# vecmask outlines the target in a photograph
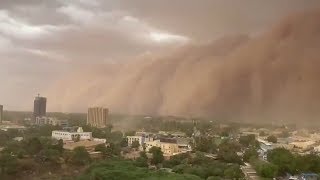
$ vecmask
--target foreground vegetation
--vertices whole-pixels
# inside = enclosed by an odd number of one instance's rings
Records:
[[[202,179],[194,175],[184,174],[178,174],[166,172],[165,170],[149,170],[148,168],[136,166],[135,162],[126,160],[118,159],[111,159],[96,163],[95,163],[87,169],[85,173],[78,178],[79,180],[96,179],[120,180],[136,180],[140,179],[149,180],[199,180]]]

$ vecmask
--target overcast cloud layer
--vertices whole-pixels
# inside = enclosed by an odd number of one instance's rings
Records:
[[[147,53],[162,54],[174,48],[191,43],[195,44],[207,42],[229,34],[244,34],[255,35],[260,33],[283,17],[295,12],[320,6],[320,1],[316,0],[243,0],[239,1],[229,0],[204,0],[200,1],[188,0],[163,0],[159,1],[141,0],[36,0],[0,0],[0,7],[0,104],[5,104],[5,109],[16,110],[31,110],[33,97],[38,93],[44,92],[53,83],[67,73],[80,66],[95,64],[125,62]]]

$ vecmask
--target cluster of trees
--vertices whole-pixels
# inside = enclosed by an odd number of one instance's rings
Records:
[[[319,156],[315,154],[301,155],[291,153],[289,150],[282,148],[278,148],[273,150],[268,153],[268,161],[273,164],[277,166],[278,166],[278,171],[279,175],[283,175],[287,173],[296,174],[307,172],[320,173],[320,158]]]
[[[273,135],[269,136],[268,135],[267,140],[268,142],[277,143],[277,137]]]
[[[102,153],[102,157],[104,158],[111,157],[119,156],[121,153],[121,148],[120,146],[113,143],[111,143],[106,146],[105,144],[101,144],[96,146],[95,149],[96,152],[100,152]]]
[[[184,179],[188,180],[207,179],[237,179],[244,178],[239,164],[228,163],[226,162],[214,160],[205,156],[204,154],[199,152],[195,154],[191,154],[187,153],[174,156],[169,160],[164,160],[163,154],[160,148],[155,147],[150,149],[149,153],[153,156],[149,159],[148,158],[146,152],[142,151],[139,158],[134,161],[128,161],[117,158],[109,158],[108,160],[95,163],[87,169],[85,173],[78,179],[151,179],[169,179],[180,180]],[[148,170],[147,168],[149,164],[155,165],[158,167],[171,168],[174,173],[169,173],[161,168],[157,170]]]
[[[118,159],[110,159],[100,162],[94,164],[87,169],[86,173],[82,175],[78,178],[79,180],[96,179],[106,179],[110,180],[125,179],[136,180],[140,179],[151,180],[199,180],[202,179],[194,175],[186,174],[179,174],[169,173],[165,171],[161,170],[154,171],[149,169],[145,167],[138,167],[134,161],[128,161],[117,158]]]
[[[20,142],[16,141],[11,141],[6,144],[1,152],[0,156],[1,168],[1,172],[0,174],[5,175],[9,175],[14,174],[20,170],[24,164],[20,164],[20,162],[31,164],[37,163],[43,166],[49,166],[54,169],[59,165],[60,161],[60,157],[62,157],[63,151],[63,141],[54,141],[50,139],[46,138],[29,138],[31,139],[24,140]],[[33,168],[33,166],[28,167]],[[33,169],[26,169],[31,170]]]
[[[250,135],[242,136],[239,138],[239,142],[244,148],[248,148],[251,147],[257,149],[260,147],[260,144],[256,139],[255,135],[251,134]]]
[[[8,177],[16,177],[21,175],[26,172],[29,174],[36,173],[34,172],[41,173],[51,171],[59,170],[63,164],[77,165],[88,165],[91,161],[90,156],[84,147],[80,147],[76,148],[72,151],[65,151],[63,148],[63,140],[55,140],[50,137],[44,136],[47,134],[46,130],[50,129],[57,129],[53,126],[44,126],[42,127],[37,127],[29,129],[23,132],[13,130],[9,130],[6,132],[0,130],[0,138],[4,140],[1,145],[3,148],[0,154],[0,180],[3,176],[4,179],[11,179]],[[25,138],[21,141],[16,141],[11,138],[22,135]]]
[[[8,129],[8,131],[4,131],[0,130],[0,146],[5,146],[8,142],[12,141],[13,138],[18,136],[22,136],[22,133],[15,129]]]
[[[140,157],[136,159],[135,164],[136,166],[141,167],[148,167],[150,162],[151,166],[152,165],[158,166],[162,164],[164,160],[163,151],[162,153],[161,148],[157,147],[152,147],[149,151],[150,154],[152,154],[152,158],[150,160],[148,157],[145,150],[140,152]]]
[[[183,154],[174,156],[169,160],[163,162],[163,166],[167,168],[172,168],[173,172],[180,174],[190,174],[195,175],[203,179],[238,179],[243,177],[243,174],[240,168],[240,165],[235,163],[229,163],[222,161],[214,160],[205,156],[202,152],[198,152],[194,155],[188,154]]]
[[[218,149],[217,145],[214,139],[210,137],[206,137],[203,136],[195,138],[194,150],[197,151],[209,153],[217,153]]]
[[[253,157],[249,160],[250,162],[250,163],[255,169],[259,175],[260,176],[266,178],[270,178],[270,179],[278,176],[278,166],[277,166],[273,164],[259,159],[254,157]]]
[[[120,145],[121,143],[126,144],[128,143],[123,142],[127,140],[126,139],[121,131],[112,131],[113,127],[111,124],[106,127],[107,128],[100,128],[92,127],[88,125],[86,125],[82,127],[84,131],[88,132],[92,132],[92,136],[96,138],[102,138],[107,140],[107,142]]]
[[[268,162],[258,159],[254,154],[249,161],[255,168],[258,174],[262,177],[269,178],[273,178],[279,176],[284,176],[288,174],[288,173],[294,175],[302,173],[310,172],[315,173],[320,173],[320,158],[317,154],[300,155],[291,153],[289,150],[282,148],[277,148],[268,152],[267,158]]]

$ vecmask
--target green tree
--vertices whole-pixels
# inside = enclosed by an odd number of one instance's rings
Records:
[[[276,137],[273,135],[269,136],[268,135],[267,140],[268,142],[277,143],[277,137]]]
[[[104,158],[108,155],[107,152],[108,151],[106,145],[104,144],[100,144],[96,146],[95,149],[96,152],[101,152],[101,153]]]
[[[254,146],[254,148],[257,144],[256,140],[255,135],[249,134],[251,135],[241,136],[239,139],[239,143],[245,147]]]
[[[161,148],[157,147],[152,147],[151,149],[150,147],[149,153],[152,153],[152,158],[150,162],[155,165],[162,163],[164,159],[163,152],[162,153]]]
[[[299,173],[308,172],[320,173],[320,157],[318,155],[314,154],[307,154],[309,155],[300,156],[296,156],[296,168]]]
[[[265,163],[259,168],[258,173],[259,175],[266,178],[273,178],[277,176],[278,171],[278,167],[276,165],[269,163]]]
[[[63,146],[64,144],[62,139],[59,139],[56,145],[55,144],[53,148],[57,150],[62,154],[64,150]]]
[[[107,132],[106,137],[107,141],[113,143],[118,144],[122,141],[123,137],[123,133],[120,131],[116,131],[108,133]]]
[[[208,180],[222,180],[224,179],[218,176],[211,176],[206,179]]]
[[[250,163],[254,168],[257,171],[258,175],[264,178],[272,178],[277,177],[278,173],[278,166],[275,165],[271,163],[267,162],[264,161],[257,158],[251,158],[250,161]]]
[[[0,155],[0,166],[1,174],[13,174],[17,172],[17,159],[13,156],[9,154],[5,153]]]
[[[170,159],[163,162],[163,167],[170,168],[174,168],[172,167],[176,166],[180,164],[184,164],[184,163],[186,164],[189,158],[191,158],[189,154],[187,153],[182,153],[184,154],[180,154],[173,156],[171,156]]]
[[[261,131],[260,133],[259,131],[259,136],[266,136],[267,135],[265,131]]]
[[[120,146],[123,147],[127,147],[128,145],[128,143],[127,138],[122,138],[121,143],[120,141]]]
[[[140,145],[139,141],[133,141],[131,147],[135,149],[139,148],[140,146]]]
[[[16,156],[21,159],[22,158],[27,154],[23,145],[21,142],[13,141],[12,141],[8,143],[7,144],[5,147],[2,152],[5,153],[6,153]]]
[[[75,142],[79,142],[80,140],[80,135],[78,134],[74,136],[73,135],[72,140]]]
[[[39,139],[37,138],[33,138],[28,141],[27,142],[26,147],[25,147],[27,152],[31,155],[34,155],[38,153],[42,150],[42,145]]]
[[[0,146],[4,146],[5,144],[11,140],[8,134],[4,131],[0,130]]]
[[[37,153],[36,159],[39,163],[39,161],[43,163],[44,162],[48,162],[52,164],[50,165],[58,165],[60,162],[60,157],[61,153],[58,150],[54,149],[44,149],[40,151],[38,155]]]
[[[148,167],[148,158],[145,151],[141,151],[143,152],[140,152],[140,158],[139,156],[136,160],[136,165],[139,167]]]
[[[89,163],[90,163],[91,159],[89,155],[89,154],[85,148],[86,147],[79,146],[81,147],[76,147],[73,151],[71,158],[71,160],[72,164],[77,165],[85,165]]]
[[[225,169],[224,173],[224,177],[227,179],[239,179],[243,177],[244,176],[241,170],[239,165],[231,165],[231,166],[226,169]]]
[[[237,154],[236,152],[240,150],[240,149],[236,143],[231,141],[225,141],[219,145],[218,158],[224,161],[225,162],[229,163],[233,163],[242,164],[242,160],[241,159]]]
[[[250,162],[248,161],[252,158],[258,158],[258,153],[256,149],[254,148],[250,148],[246,149],[246,150],[243,156],[243,161],[248,162]]]
[[[295,157],[289,150],[282,148],[277,148],[268,152],[268,156],[267,157],[269,162],[270,162],[273,164],[278,166],[280,175],[283,175],[287,173],[295,174],[296,172],[296,167],[295,169],[296,164]]]
[[[125,133],[125,136],[134,136],[136,132],[134,131],[129,131]]]
[[[217,151],[217,147],[213,139],[208,137],[198,137],[200,138],[196,138],[195,149],[197,151],[211,153],[216,153]]]
[[[121,152],[121,149],[120,144],[110,143],[109,144],[107,147],[107,155],[111,157],[112,156],[119,156]]]

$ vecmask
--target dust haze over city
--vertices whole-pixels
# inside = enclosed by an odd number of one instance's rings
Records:
[[[261,119],[286,120],[290,119],[295,121],[307,119],[314,122],[319,116],[318,47],[318,20],[319,16],[318,1],[243,1],[239,2],[227,1],[204,1],[200,3],[185,0],[182,7],[179,1],[170,2],[162,1],[153,2],[145,1],[128,2],[122,1],[33,1],[1,1],[1,66],[2,88],[1,99],[10,109],[21,110],[30,110],[33,96],[40,92],[50,98],[49,111],[81,112],[91,105],[104,105],[120,113],[195,116],[213,116],[218,118],[249,119],[253,121]],[[30,101],[20,101],[26,98]]]
[[[107,161],[118,163],[119,167],[142,167],[151,170],[142,177],[160,177],[164,179],[216,179],[255,179],[248,172],[254,170],[257,177],[286,179],[288,175],[299,178],[306,178],[306,173],[320,173],[320,166],[299,167],[300,161],[312,159],[320,164],[320,135],[318,131],[320,116],[320,0],[200,0],[157,0],[0,0],[0,178],[9,179],[42,179],[47,177],[59,179],[80,174],[79,179],[108,179],[114,175],[94,173],[94,168],[109,166]],[[178,154],[181,161],[188,159],[188,167],[223,167],[220,174],[209,168],[205,176],[183,166],[171,158]],[[215,161],[196,164],[199,152]],[[288,153],[288,162],[277,161],[278,153]],[[57,169],[51,170],[38,168],[39,162]],[[12,169],[12,163],[1,165],[1,162],[15,162],[20,169]],[[156,153],[164,154],[163,160],[155,159]],[[136,179],[128,174],[118,179]],[[169,174],[156,174],[164,168]],[[179,144],[181,137],[190,143]],[[88,153],[88,158],[80,160],[81,155]],[[21,142],[13,146],[12,139]],[[270,168],[267,174],[261,166]],[[33,162],[35,169],[28,169]],[[38,151],[27,147],[39,147]],[[160,147],[159,151],[149,149],[153,148]],[[95,166],[91,162],[103,163]],[[118,161],[108,159],[124,158]],[[17,147],[26,151],[16,151]],[[233,175],[229,172],[240,172]],[[238,152],[228,152],[233,149]],[[302,142],[309,145],[302,146]]]

